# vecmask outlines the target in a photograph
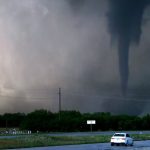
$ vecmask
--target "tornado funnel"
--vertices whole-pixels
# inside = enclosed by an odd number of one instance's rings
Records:
[[[117,40],[118,45],[118,49],[119,65],[120,79],[121,87],[123,95],[126,95],[127,91],[129,74],[129,51],[131,44],[136,43],[134,44],[139,44],[141,35],[142,21],[145,8],[150,4],[150,1],[146,0],[122,0],[124,1],[118,0],[109,0],[109,7],[108,20],[109,24],[108,24],[111,37],[112,41]]]

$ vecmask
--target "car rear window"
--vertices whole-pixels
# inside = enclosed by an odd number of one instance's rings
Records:
[[[114,134],[114,136],[119,136],[124,137],[126,135],[124,134]]]

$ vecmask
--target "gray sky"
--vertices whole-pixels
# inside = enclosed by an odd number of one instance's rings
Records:
[[[117,46],[111,44],[111,37],[108,28],[108,20],[107,13],[109,8],[107,0],[88,0],[84,1],[62,0],[0,0],[0,86],[0,113],[9,112],[27,112],[42,108],[48,109],[52,111],[58,111],[58,88],[62,87],[62,109],[73,110],[78,110],[82,112],[105,111],[110,111],[114,113],[135,113],[140,114],[148,111],[150,100],[149,89],[150,91],[150,82],[149,78],[150,74],[149,67],[150,62],[149,39],[150,34],[148,16],[149,18],[149,8],[146,9],[144,15],[145,20],[143,21],[142,28],[141,40],[138,46],[134,46],[130,47],[129,66],[130,72],[128,86],[128,95],[126,99],[121,96]],[[127,110],[131,104],[135,104],[135,111]]]

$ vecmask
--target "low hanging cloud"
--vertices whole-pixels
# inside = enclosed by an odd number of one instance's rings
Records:
[[[118,54],[117,47],[111,47],[110,42],[111,38],[108,29],[108,23],[109,1],[103,0],[77,0],[79,1],[71,0],[41,0],[28,0],[24,1],[16,0],[1,0],[0,3],[0,57],[0,93],[1,113],[6,112],[15,112],[19,111],[28,112],[35,109],[44,108],[49,109],[52,111],[58,111],[58,88],[62,87],[62,109],[75,109],[83,112],[92,111],[111,111],[117,113],[126,112],[126,108],[123,109],[124,102],[120,101],[119,105],[120,109],[117,110],[116,106],[112,104],[113,101],[118,102],[114,99],[119,99],[121,90],[120,85],[120,78],[118,62]],[[147,78],[144,77],[150,73],[145,68],[145,66],[137,67],[141,65],[139,56],[144,56],[149,54],[148,50],[149,44],[147,41],[149,37],[148,34],[148,23],[142,24],[142,34],[141,40],[137,51],[134,46],[132,48],[129,65],[130,70],[129,87],[136,94],[139,87],[149,89],[150,85]],[[142,108],[136,107],[135,113],[141,113],[145,107],[145,104]],[[149,64],[149,60],[143,59],[142,64]],[[134,59],[138,65],[134,66]],[[107,106],[111,103],[112,107]]]

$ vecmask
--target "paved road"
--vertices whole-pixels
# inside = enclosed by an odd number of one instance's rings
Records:
[[[124,146],[115,146],[111,147],[110,144],[111,143],[105,143],[95,144],[91,144],[75,145],[59,146],[44,147],[34,148],[16,149],[19,150],[150,150],[150,140],[146,140],[148,141],[136,141],[135,140],[134,145],[133,147],[127,146],[128,147]]]
[[[103,131],[105,132],[99,131],[100,132],[95,131],[97,132],[77,132],[63,133],[50,133],[47,135],[54,136],[84,136],[99,135],[112,135],[116,132],[121,132],[119,131]],[[120,131],[122,132],[126,132],[132,135],[133,134],[150,134],[150,131]]]
[[[60,133],[50,133],[46,135],[53,136],[88,136],[103,135],[112,135],[116,132],[121,132],[119,131],[103,131],[105,132],[100,131],[98,132],[74,132]],[[126,132],[132,135],[133,134],[150,134],[150,131],[120,131],[122,132]],[[5,136],[1,135],[0,138],[0,139],[7,138],[15,138],[19,136],[23,136],[22,135],[14,135],[8,136],[10,135]],[[30,136],[26,134],[27,135],[23,135],[26,136]]]

